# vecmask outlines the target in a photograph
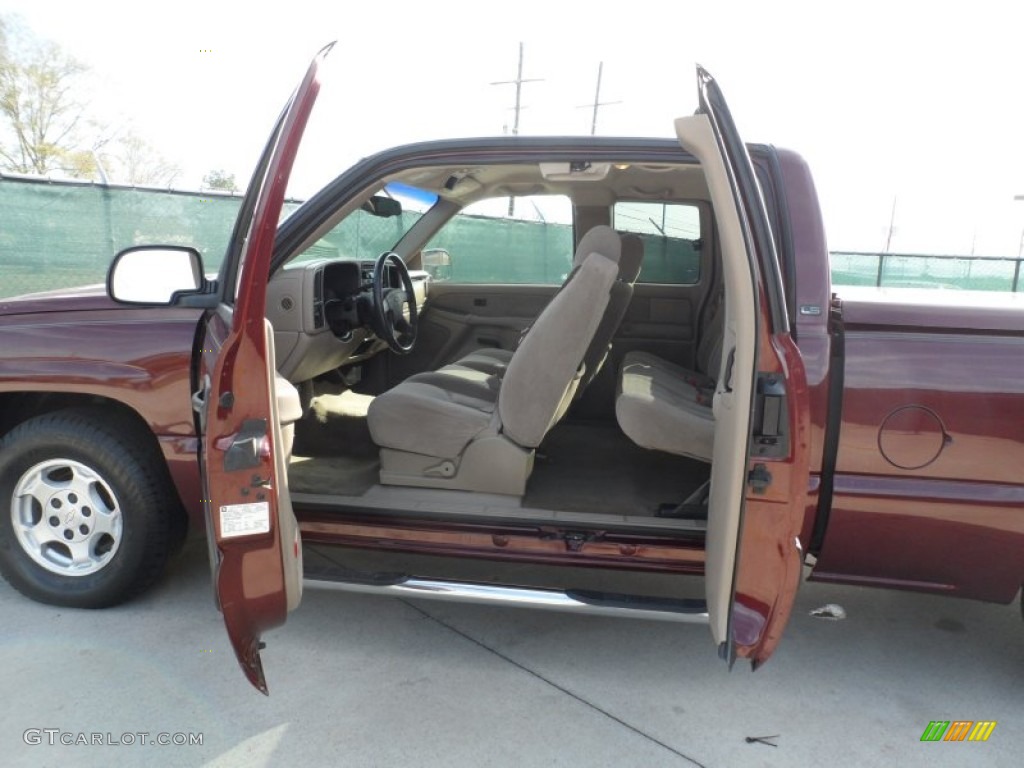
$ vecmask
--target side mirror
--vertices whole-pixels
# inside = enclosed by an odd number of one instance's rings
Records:
[[[111,298],[118,302],[134,304],[159,304],[170,305],[178,293],[198,291],[203,285],[204,279],[201,255],[195,248],[180,246],[138,246],[123,250],[116,255],[109,269],[107,279],[107,291]]]
[[[386,196],[378,195],[373,195],[367,202],[362,205],[362,209],[377,217],[383,217],[381,218],[400,216],[403,211],[402,206],[400,201]]]
[[[442,281],[449,280],[452,275],[452,265],[450,253],[446,249],[439,248],[425,249],[421,252],[421,268],[428,273],[433,281]]]

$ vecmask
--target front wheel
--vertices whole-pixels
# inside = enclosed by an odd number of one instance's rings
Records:
[[[0,443],[0,572],[15,589],[36,601],[68,607],[97,608],[117,604],[147,589],[159,576],[176,542],[181,511],[158,452],[135,423],[100,409],[72,409],[36,417],[16,427]]]

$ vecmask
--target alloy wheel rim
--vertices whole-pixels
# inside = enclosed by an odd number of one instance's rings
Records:
[[[57,458],[38,463],[24,472],[16,484],[12,495],[11,508],[12,525],[20,546],[38,565],[55,574],[77,577],[90,575],[105,567],[117,553],[122,539],[123,525],[121,507],[108,482],[97,472],[83,463],[71,459]]]

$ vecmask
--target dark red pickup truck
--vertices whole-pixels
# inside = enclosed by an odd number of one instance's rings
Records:
[[[98,607],[123,600],[152,584],[191,523],[207,530],[219,604],[240,662],[251,682],[266,691],[259,653],[261,632],[282,623],[307,586],[705,622],[723,660],[766,661],[780,640],[805,564],[812,579],[917,590],[1006,603],[1024,581],[1024,305],[994,296],[972,307],[877,293],[856,299],[833,296],[819,205],[808,168],[796,153],[741,142],[715,81],[699,71],[700,111],[675,123],[678,140],[508,137],[408,145],[367,158],[345,172],[278,226],[285,184],[318,87],[316,61],[282,115],[257,169],[220,272],[207,277],[198,253],[183,247],[134,248],[117,255],[104,290],[24,297],[0,302],[0,571],[17,590],[46,603]],[[539,243],[527,239],[514,207],[572,223]]]

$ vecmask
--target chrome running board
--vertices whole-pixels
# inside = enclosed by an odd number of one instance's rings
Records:
[[[547,590],[508,586],[408,578],[395,583],[377,584],[340,580],[304,579],[304,586],[311,589],[326,589],[372,595],[422,599],[430,599],[489,605],[501,605],[593,615],[708,624],[707,606],[703,600],[664,599],[592,592]]]

